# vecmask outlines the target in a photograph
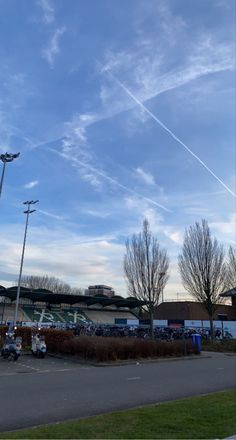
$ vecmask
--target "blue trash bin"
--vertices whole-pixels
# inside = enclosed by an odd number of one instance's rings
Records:
[[[192,346],[194,350],[195,348],[195,334],[194,332],[191,336],[192,340]]]
[[[201,352],[201,335],[199,334],[195,334],[195,348],[197,353],[200,354]]]

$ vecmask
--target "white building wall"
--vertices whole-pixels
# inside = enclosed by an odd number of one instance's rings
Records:
[[[134,326],[138,326],[139,324],[139,320],[137,319],[128,319],[127,321],[127,325]]]
[[[167,327],[168,325],[168,321],[166,320],[154,320],[153,322],[154,326],[162,326]]]
[[[186,327],[190,327],[195,328],[195,327],[200,328],[204,325],[202,325],[203,321],[201,320],[185,320],[184,322],[184,326]]]
[[[227,331],[232,334],[233,338],[236,338],[236,321],[222,321],[216,320],[218,321],[213,321],[214,328],[217,329]],[[194,320],[196,321],[189,320],[185,320],[184,325],[188,328],[202,328],[209,329],[210,327],[210,321],[206,320]]]

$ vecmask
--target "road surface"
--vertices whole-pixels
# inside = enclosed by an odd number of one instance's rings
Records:
[[[230,389],[236,387],[236,355],[213,354],[210,358],[197,358],[193,360],[172,360],[163,362],[143,363],[133,365],[100,367],[85,366],[55,358],[35,359],[30,356],[23,356],[16,362],[10,362],[0,358],[0,394],[1,398],[0,421],[0,431],[4,431],[78,418],[119,410],[217,391]]]

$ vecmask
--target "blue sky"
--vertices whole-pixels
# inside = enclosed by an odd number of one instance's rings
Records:
[[[20,158],[7,166],[2,197],[0,203],[0,285],[11,286],[18,276],[25,221],[22,202],[31,199],[39,199],[37,210],[30,218],[23,274],[56,276],[75,287],[85,288],[90,284],[102,283],[113,286],[118,294],[127,295],[123,274],[123,258],[126,238],[141,228],[143,218],[147,217],[161,245],[167,248],[171,261],[171,274],[165,293],[166,298],[186,297],[177,271],[177,257],[180,251],[185,228],[203,218],[207,219],[215,236],[227,246],[236,243],[235,230],[235,183],[236,179],[235,124],[235,0],[130,0],[126,2],[110,0],[89,1],[75,0],[0,0],[0,60],[0,152],[21,152]]]

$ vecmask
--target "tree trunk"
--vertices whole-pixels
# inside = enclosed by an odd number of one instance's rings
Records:
[[[153,341],[154,337],[154,333],[153,318],[153,308],[151,308],[149,309],[150,325],[150,337]]]
[[[214,341],[214,330],[213,319],[213,315],[210,315],[209,318],[210,322],[210,326],[211,340],[212,344]]]

